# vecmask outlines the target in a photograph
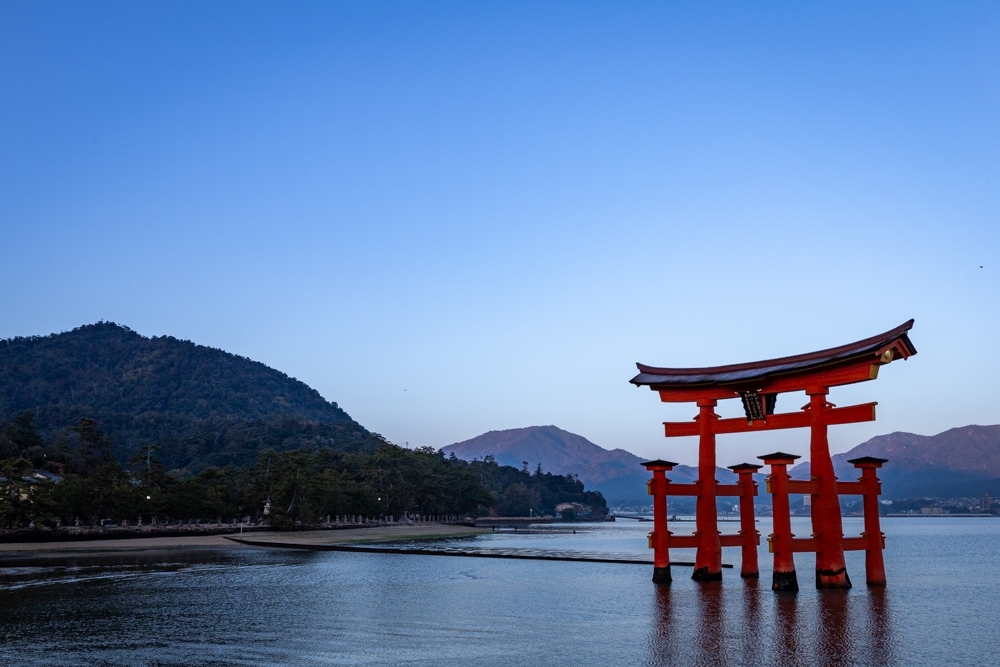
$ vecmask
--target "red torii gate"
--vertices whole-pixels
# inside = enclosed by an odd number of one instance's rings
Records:
[[[799,457],[779,452],[760,457],[771,469],[766,491],[771,494],[775,528],[768,541],[775,563],[772,589],[798,590],[792,552],[816,551],[816,588],[850,588],[844,557],[844,550],[865,550],[868,585],[885,585],[881,553],[885,541],[879,529],[877,496],[881,490],[875,471],[886,460],[867,457],[850,461],[863,472],[858,482],[839,482],[835,476],[827,436],[827,426],[875,420],[875,403],[838,408],[826,400],[830,387],[876,379],[879,367],[917,353],[907,335],[913,324],[913,319],[884,334],[832,349],[766,361],[707,368],[659,368],[637,364],[640,372],[630,383],[657,391],[663,402],[695,402],[700,411],[692,422],[664,422],[666,437],[699,436],[698,480],[692,484],[674,484],[665,475],[676,463],[659,460],[643,463],[654,474],[647,487],[654,500],[654,529],[648,541],[654,550],[654,583],[670,582],[668,548],[697,548],[693,579],[701,582],[721,579],[721,548],[740,545],[743,551],[742,577],[756,577],[759,536],[754,526],[753,498],[758,492],[751,475],[762,466],[745,463],[730,467],[740,476],[737,485],[720,485],[715,479],[716,462],[715,435],[722,434],[806,427],[811,429],[810,450],[811,480],[789,480],[786,467]],[[696,496],[696,530],[693,536],[673,537],[667,528],[667,500],[667,496]],[[844,538],[838,494],[864,495],[865,534],[856,538]],[[796,540],[791,532],[788,494],[811,494],[813,536]],[[719,535],[716,502],[718,496],[740,497],[741,529],[739,535]],[[804,391],[810,400],[799,412],[774,414],[777,393]],[[746,418],[722,419],[713,411],[719,400],[741,397]]]

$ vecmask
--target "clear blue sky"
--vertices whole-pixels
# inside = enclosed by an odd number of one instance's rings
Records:
[[[0,14],[0,337],[52,333],[104,318],[149,335],[169,334],[258,359],[308,383],[365,425],[397,442],[439,447],[490,430],[552,423],[606,446],[693,463],[694,441],[665,442],[659,422],[693,416],[693,408],[661,405],[653,393],[628,385],[636,362],[676,366],[730,363],[808,351],[873,335],[914,317],[917,357],[887,367],[878,381],[835,391],[834,403],[879,400],[878,423],[834,429],[831,445],[840,452],[875,434],[898,430],[929,434],[966,423],[1000,423],[996,343],[1000,329],[1000,3],[316,3],[4,2]],[[778,447],[805,454],[806,432],[720,438],[719,463],[734,463]],[[798,409],[800,397],[780,398],[779,409]]]

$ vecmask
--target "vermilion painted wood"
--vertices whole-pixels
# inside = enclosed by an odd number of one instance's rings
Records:
[[[745,535],[741,534],[728,534],[719,536],[720,543],[722,547],[741,547],[749,545],[755,546],[760,543],[758,535],[750,535],[750,541],[746,540]],[[671,533],[670,540],[670,546],[673,548],[698,548],[700,541],[700,536],[696,534],[694,535],[676,536]]]
[[[743,535],[739,534],[730,534],[726,535],[720,535],[720,544],[724,547],[743,547],[746,541]]]
[[[862,481],[849,482],[845,481],[837,481],[837,490],[839,495],[865,495],[868,491],[867,485]]]
[[[766,421],[757,421],[749,422],[743,418],[716,419],[712,423],[711,427],[714,434],[726,434],[794,428],[804,428],[811,427],[814,421],[809,409],[794,413],[781,413],[768,416]],[[874,421],[876,402],[838,408],[829,408],[822,410],[822,424],[833,425]],[[698,417],[692,422],[664,422],[665,437],[679,437],[699,435],[701,425]]]
[[[862,538],[866,543],[866,579],[869,586],[886,586],[886,580],[882,550],[884,546],[884,535],[880,529],[880,522],[878,510],[878,495],[880,491],[880,484],[875,471],[883,464],[874,460],[856,460],[852,463],[862,470],[862,478],[860,483],[866,487],[866,492],[863,499],[865,530]]]
[[[673,402],[682,403],[695,402],[703,400],[721,400],[739,397],[739,393],[730,389],[711,387],[698,389],[668,389],[658,390],[662,402]]]
[[[670,540],[671,545],[675,548],[697,548],[700,543],[700,539],[698,535],[689,535],[681,536],[671,535]]]
[[[652,487],[654,498],[654,568],[669,568],[668,534],[666,523],[666,489],[665,470],[653,470]]]
[[[807,390],[811,387],[818,386],[833,387],[873,380],[877,379],[880,364],[869,361],[859,361],[854,364],[824,371],[814,372],[807,376],[776,379],[764,384],[760,388],[761,393],[780,393]]]
[[[788,485],[788,490],[790,494],[812,495],[818,491],[818,485],[815,481],[793,480],[789,480]]]
[[[780,393],[806,390],[811,387],[823,386],[828,387],[839,386],[877,379],[880,364],[869,360],[861,360],[850,365],[823,371],[817,371],[804,376],[794,376],[786,378],[779,378],[752,383],[752,388],[763,393]],[[664,388],[656,389],[662,402],[696,402],[700,400],[721,400],[740,397],[734,388],[711,386],[700,388]]]
[[[696,578],[711,578],[715,574],[711,566],[716,563],[721,577],[721,547],[740,546],[744,548],[744,562],[747,572],[755,572],[755,550],[752,556],[747,549],[748,541],[741,535],[720,537],[717,528],[716,497],[744,496],[743,484],[721,485],[715,479],[714,434],[785,428],[811,427],[811,459],[817,462],[813,467],[813,480],[788,480],[786,468],[783,477],[785,504],[789,493],[813,495],[813,527],[815,538],[791,541],[789,522],[787,551],[782,551],[783,535],[776,525],[771,548],[777,548],[776,562],[788,560],[794,551],[817,551],[817,587],[850,587],[843,558],[844,548],[868,548],[857,546],[862,538],[843,538],[839,506],[839,493],[867,494],[867,485],[862,482],[838,482],[834,476],[825,432],[828,425],[872,421],[875,417],[875,402],[836,409],[825,401],[825,389],[813,387],[809,405],[802,412],[770,415],[766,423],[759,421],[749,424],[743,419],[720,419],[714,412],[715,400],[701,401],[699,415],[693,422],[664,424],[668,435],[699,435],[699,480],[691,484],[675,484],[664,478],[664,504],[668,495],[698,497],[698,528],[695,536],[668,538],[676,548],[683,544],[697,547],[702,555],[701,560],[696,559]],[[794,575],[794,562],[783,573]],[[752,512],[741,508],[741,515],[752,516]],[[781,501],[776,501],[776,511],[780,513]],[[756,529],[750,525],[756,539]],[[768,491],[774,493],[769,482]],[[827,463],[824,467],[824,452]]]
[[[813,481],[795,480],[790,480],[788,484],[789,494],[796,494],[809,495],[817,493],[819,487],[817,483]],[[864,482],[858,481],[853,482],[837,481],[837,490],[839,495],[863,495],[867,492],[867,488]]]
[[[797,553],[800,552],[816,552],[821,546],[819,538],[794,538],[792,541],[792,550]],[[842,539],[842,549],[845,551],[860,551],[869,549],[869,541],[865,536],[859,537],[846,537]]]
[[[720,418],[714,412],[716,400],[702,400],[697,403],[699,410],[698,422],[699,426],[699,481],[701,492],[696,498],[696,519],[697,533],[700,537],[692,579],[699,581],[722,580],[721,546],[717,524],[716,488],[716,449],[714,423]]]
[[[647,469],[653,473],[653,478],[647,481],[647,492],[653,496],[654,530],[649,533],[649,546],[654,549],[654,569],[653,582],[659,584],[665,584],[670,583],[671,579],[669,559],[669,532],[667,526],[667,496],[666,492],[669,482],[665,476],[666,471],[672,470],[673,465],[666,462],[659,461],[655,463],[651,462],[646,465]]]
[[[699,496],[701,486],[699,482],[684,484],[669,482],[667,489],[667,496]],[[739,483],[727,485],[716,483],[715,488],[715,496],[742,496],[744,492],[743,488]]]
[[[818,551],[820,544],[818,538],[793,538],[791,541],[791,547],[793,552],[814,552]]]
[[[775,528],[768,541],[775,558],[775,590],[798,590],[792,551],[816,551],[816,587],[850,587],[844,561],[844,550],[866,549],[866,569],[869,585],[885,584],[881,550],[885,542],[878,523],[878,494],[881,488],[874,471],[882,460],[866,458],[856,460],[863,477],[854,482],[836,480],[829,451],[827,426],[875,420],[875,403],[836,408],[825,400],[831,387],[877,379],[880,366],[917,353],[907,336],[912,320],[887,333],[837,348],[766,361],[709,368],[674,369],[639,366],[640,374],[631,382],[657,390],[663,402],[697,402],[700,414],[691,422],[664,422],[664,432],[668,437],[699,436],[699,474],[695,484],[673,484],[664,478],[664,509],[667,495],[697,497],[696,535],[670,538],[670,545],[698,548],[693,579],[706,580],[721,578],[721,547],[743,546],[745,571],[750,561],[749,543],[760,543],[753,521],[752,469],[741,471],[739,484],[720,485],[715,479],[715,435],[792,428],[810,428],[811,479],[791,481],[786,468],[798,457],[777,454],[764,459],[772,467],[767,486],[772,496]],[[764,395],[804,390],[810,397],[810,404],[800,412],[769,415],[765,420],[721,419],[713,412],[718,400],[737,398],[746,390]],[[865,533],[860,537],[843,538],[839,501],[839,494],[863,495],[865,512]],[[812,495],[812,538],[792,540],[788,502],[790,492]],[[740,497],[741,535],[719,537],[715,499],[720,496]]]
[[[741,524],[740,535],[743,539],[742,544],[742,553],[741,578],[757,578],[759,574],[757,547],[760,542],[760,533],[756,529],[754,517],[754,498],[758,493],[758,487],[752,476],[761,466],[746,464],[739,465],[730,467],[738,476],[739,481],[736,486],[740,488],[742,492],[740,496],[740,520]]]
[[[772,590],[797,591],[798,587],[793,556],[793,535],[791,531],[787,465],[794,462],[794,458],[774,457],[763,457],[764,462],[770,466],[771,472],[767,479],[769,489],[772,496],[773,533],[768,536],[769,550],[774,556]]]
[[[858,537],[847,537],[843,538],[842,543],[844,551],[858,551],[867,550],[869,546],[869,542],[867,538],[863,536]],[[881,553],[881,546],[878,552]]]
[[[832,412],[826,399],[827,392],[826,388],[815,388],[809,391],[810,399],[809,412],[812,419],[810,445],[810,467],[812,480],[818,483],[817,492],[812,495],[812,509],[811,514],[813,533],[820,541],[816,559],[816,588],[851,588],[851,583],[847,573],[842,542],[843,532],[836,478],[829,449],[827,430],[828,425],[823,413]]]
[[[670,534],[670,546],[673,548],[697,548],[700,543],[700,536],[696,534],[680,536]],[[743,547],[746,542],[743,534],[728,534],[719,536],[720,545],[723,547]],[[755,540],[751,539],[750,543],[753,544]]]

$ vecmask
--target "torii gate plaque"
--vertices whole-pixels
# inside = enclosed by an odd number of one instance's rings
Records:
[[[761,457],[771,468],[767,491],[773,496],[774,532],[768,539],[775,561],[773,589],[798,590],[792,552],[816,551],[816,587],[821,588],[848,588],[852,586],[845,567],[844,550],[865,549],[868,585],[885,585],[882,557],[883,538],[879,528],[877,505],[879,483],[874,471],[886,461],[869,457],[850,461],[864,473],[858,482],[837,482],[827,439],[827,426],[875,420],[875,403],[838,408],[826,400],[830,387],[876,379],[880,366],[917,354],[906,333],[914,326],[913,319],[887,333],[837,348],[766,361],[707,368],[659,368],[637,364],[640,372],[630,383],[657,391],[663,402],[695,402],[700,411],[692,422],[664,422],[666,437],[699,436],[699,478],[694,484],[674,484],[665,476],[675,463],[659,460],[643,463],[653,473],[648,492],[654,496],[654,530],[650,535],[650,547],[654,549],[654,583],[670,582],[668,548],[697,547],[693,579],[701,581],[721,580],[721,547],[743,547],[742,577],[757,577],[756,546],[760,542],[754,525],[752,497],[758,493],[751,475],[762,466],[745,463],[730,467],[740,476],[737,485],[721,485],[715,480],[716,460],[715,435],[804,427],[811,429],[810,449],[811,481],[789,480],[786,467],[799,457],[779,452]],[[666,524],[666,497],[672,495],[696,496],[696,533],[690,537],[671,537]],[[864,495],[865,533],[859,538],[844,538],[838,494]],[[811,494],[813,537],[795,539],[790,530],[788,493]],[[741,534],[721,536],[718,528],[716,502],[717,496],[740,496]],[[774,413],[777,394],[804,390],[810,401],[799,412]],[[741,398],[747,419],[722,419],[712,410],[720,399]]]

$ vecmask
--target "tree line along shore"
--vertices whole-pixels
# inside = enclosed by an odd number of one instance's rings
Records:
[[[385,523],[411,516],[457,519],[487,515],[507,516],[552,515],[560,503],[577,503],[599,517],[608,511],[601,492],[587,491],[577,477],[500,465],[488,455],[485,460],[468,462],[427,447],[413,450],[396,446],[373,434],[379,441],[367,451],[343,451],[327,447],[259,451],[253,464],[208,467],[194,475],[184,470],[166,470],[153,443],[135,449],[124,462],[113,455],[112,443],[95,420],[86,417],[60,430],[41,434],[35,424],[33,411],[24,411],[0,426],[0,539],[24,539],[28,534],[92,532],[102,526],[160,528],[229,529],[242,523],[282,530],[361,522]]]

